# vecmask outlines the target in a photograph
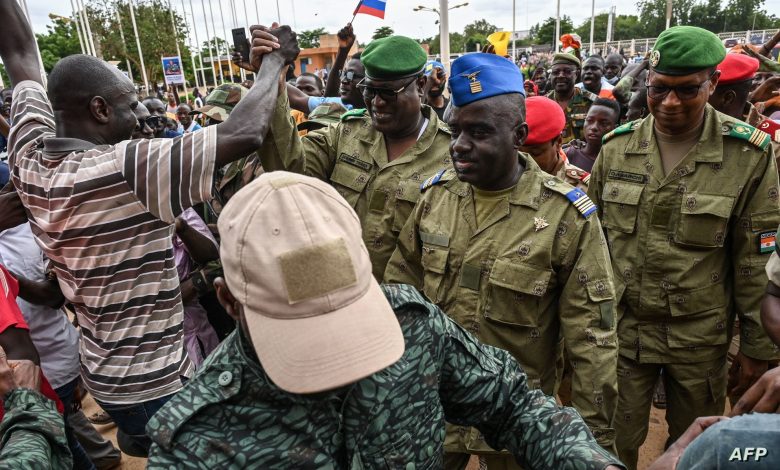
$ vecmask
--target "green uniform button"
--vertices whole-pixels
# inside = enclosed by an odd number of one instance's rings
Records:
[[[228,371],[224,371],[219,375],[218,379],[218,383],[219,385],[224,387],[229,385],[232,381],[232,373]]]

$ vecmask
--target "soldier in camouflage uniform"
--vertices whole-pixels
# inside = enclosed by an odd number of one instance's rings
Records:
[[[0,393],[4,414],[0,427],[0,441],[2,445],[0,452],[0,467],[7,469],[38,469],[71,470],[73,463],[66,436],[63,418],[56,409],[55,403],[37,392],[30,389],[18,387],[14,374],[6,359],[6,352],[0,346]]]
[[[663,370],[667,400],[667,418],[671,442],[677,439],[696,417],[723,414],[726,392],[726,355],[733,318],[740,317],[741,349],[735,360],[734,391],[743,390],[767,368],[767,361],[777,356],[779,350],[769,341],[759,320],[759,306],[767,281],[763,268],[775,245],[776,230],[780,217],[777,174],[768,135],[712,108],[706,102],[718,83],[716,68],[726,52],[716,35],[699,28],[684,26],[670,28],[660,35],[651,56],[647,90],[651,117],[625,124],[606,135],[590,181],[590,194],[597,206],[608,239],[619,299],[618,409],[615,421],[618,453],[631,469],[636,467],[639,448],[646,437],[652,393],[659,374]]]
[[[441,468],[445,421],[477,426],[491,445],[508,448],[527,469],[619,469],[620,461],[598,446],[576,411],[558,407],[552,398],[529,388],[526,375],[507,352],[481,344],[410,286],[392,285],[380,287],[371,274],[371,266],[357,215],[332,187],[316,179],[284,172],[266,173],[235,196],[219,220],[226,279],[217,281],[220,300],[242,326],[206,360],[198,374],[151,419],[148,430],[154,441],[147,467],[151,469],[188,468],[225,468],[320,469]],[[276,238],[271,244],[260,233]]]
[[[528,135],[520,148],[522,152],[528,153],[540,167],[544,171],[577,188],[587,191],[587,187],[590,176],[588,172],[570,163],[562,147],[562,139],[561,135],[566,125],[566,117],[558,104],[546,97],[540,96],[535,96],[526,99],[526,122],[529,128]]]
[[[431,108],[421,104],[420,98],[425,82],[423,71],[428,56],[416,41],[399,35],[371,42],[361,56],[366,76],[359,86],[363,89],[368,109],[353,110],[343,116],[340,124],[314,131],[300,138],[290,116],[286,93],[281,93],[268,138],[260,153],[266,171],[284,170],[307,174],[331,183],[356,211],[363,224],[363,237],[372,259],[375,277],[381,279],[387,262],[395,246],[397,236],[419,195],[419,186],[426,177],[449,164],[449,129],[438,118]]]
[[[450,82],[453,110],[449,123],[453,133],[451,148],[454,169],[438,172],[423,184],[423,193],[399,237],[398,246],[386,268],[385,282],[411,284],[419,289],[464,328],[486,343],[507,350],[522,366],[529,377],[531,387],[553,395],[556,384],[556,362],[562,337],[574,366],[574,407],[581,413],[599,443],[609,449],[613,443],[612,420],[617,399],[616,380],[617,343],[615,332],[613,280],[606,245],[594,208],[583,192],[542,171],[532,158],[516,150],[528,131],[523,119],[522,76],[512,63],[492,54],[469,54],[453,62]],[[495,453],[479,430],[451,427],[445,443],[446,468],[464,468],[470,453],[486,454],[489,469],[509,466],[511,459]],[[477,79],[480,87],[473,87],[473,77]]]
[[[559,104],[566,116],[566,126],[562,138],[564,144],[576,139],[584,141],[583,129],[586,116],[591,105],[599,96],[583,88],[574,87],[581,65],[580,59],[570,54],[564,53],[556,53],[554,57],[551,69],[551,78],[553,89],[546,96]]]

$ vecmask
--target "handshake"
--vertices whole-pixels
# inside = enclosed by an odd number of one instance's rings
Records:
[[[238,66],[254,73],[258,72],[265,56],[276,57],[282,60],[285,65],[291,64],[297,57],[300,51],[298,44],[296,33],[292,31],[290,27],[286,25],[280,26],[274,22],[270,28],[264,26],[256,25],[250,27],[251,38],[248,40],[250,53],[249,58],[249,62],[244,62],[241,58],[240,54],[234,53],[233,60]]]

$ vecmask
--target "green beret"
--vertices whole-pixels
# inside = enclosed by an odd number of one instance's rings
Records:
[[[715,67],[722,62],[726,55],[726,50],[720,39],[713,33],[701,28],[690,26],[675,26],[662,32],[657,39],[650,56],[650,65],[652,70],[661,74],[678,76],[691,74],[708,68]]]
[[[581,61],[577,57],[572,54],[568,53],[556,53],[553,57],[552,65],[561,64],[567,64],[574,65],[579,68],[581,67]]]
[[[366,77],[371,79],[392,80],[411,76],[422,73],[427,60],[427,56],[423,48],[413,39],[402,36],[391,36],[371,41],[361,55],[361,61],[364,67]]]

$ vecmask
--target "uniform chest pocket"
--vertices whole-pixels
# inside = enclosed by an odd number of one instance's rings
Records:
[[[639,206],[639,204],[644,186],[635,184],[612,181],[607,181],[604,187],[602,198],[602,225],[607,229],[625,233],[633,233],[635,229]]]
[[[334,183],[341,192],[347,194],[359,194],[363,192],[371,177],[369,171],[362,169],[350,164],[339,161],[338,160],[330,177],[332,183]],[[354,202],[347,197],[350,203]],[[347,189],[346,193],[343,188]]]
[[[400,232],[410,215],[414,206],[419,198],[420,194],[420,183],[416,181],[409,180],[400,182],[395,195],[395,210],[393,224],[393,231]]]
[[[544,310],[543,299],[548,290],[552,274],[552,269],[533,266],[506,259],[497,259],[493,264],[488,281],[489,291],[484,310],[485,317],[490,320],[511,326],[534,327],[539,325],[539,316]]]
[[[703,194],[692,192],[683,195],[680,210],[681,214],[675,235],[675,242],[686,245],[701,247],[723,247],[730,216],[734,202],[734,198],[729,196]]]
[[[424,294],[432,301],[438,301],[438,292],[440,288],[446,271],[449,254],[449,248],[447,247],[434,245],[423,242],[421,261],[424,271],[423,290]]]

